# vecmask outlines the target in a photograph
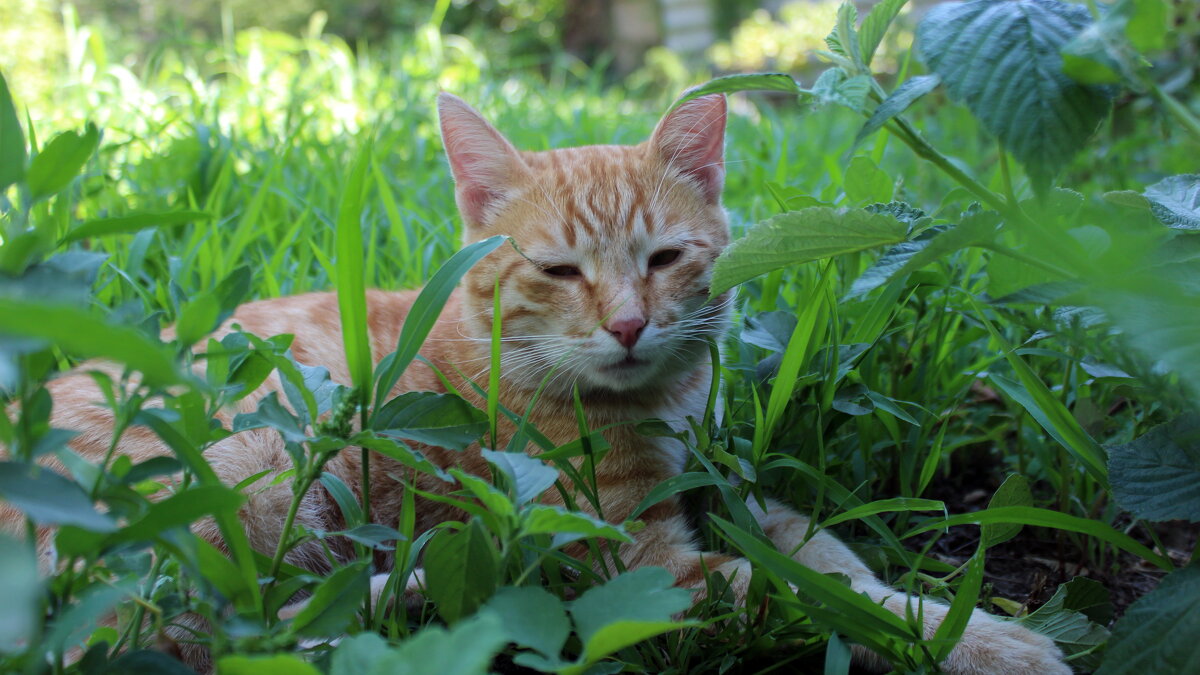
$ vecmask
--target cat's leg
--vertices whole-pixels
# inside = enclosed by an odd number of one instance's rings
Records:
[[[640,518],[645,525],[634,537],[634,542],[620,545],[619,552],[622,563],[630,569],[646,566],[664,567],[674,575],[680,587],[695,590],[697,599],[704,596],[706,588],[706,576],[719,572],[728,582],[736,603],[743,604],[751,575],[751,566],[745,559],[718,552],[703,551],[696,543],[694,529],[674,499],[668,499],[649,509]]]
[[[768,500],[765,511],[752,499],[747,502],[766,534],[780,551],[789,554],[800,563],[821,573],[839,573],[848,576],[852,587],[901,617],[909,611],[915,616],[921,611],[926,638],[931,638],[945,617],[948,609],[944,603],[927,598],[920,601],[882,583],[848,547],[827,531],[818,531],[805,543],[809,522],[808,518],[773,500]],[[1001,621],[976,608],[958,644],[942,664],[946,672],[964,675],[1069,675],[1072,671],[1062,660],[1062,653],[1050,639],[1011,622]],[[855,648],[857,659],[865,665],[883,666],[882,660],[868,650]]]

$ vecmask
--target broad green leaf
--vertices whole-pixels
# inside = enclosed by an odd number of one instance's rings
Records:
[[[370,632],[365,632],[343,639],[338,645],[331,656],[329,675],[366,675],[378,663],[388,658],[390,648],[386,641],[377,634]]]
[[[952,98],[965,104],[979,121],[1023,164],[1037,190],[1047,189],[1053,177],[1077,153],[1107,115],[1111,104],[1105,92],[1076,83],[1062,71],[1061,48],[1092,21],[1085,6],[1052,0],[1019,0],[1000,2],[993,0],[975,0],[938,5],[930,9],[917,28],[916,43],[923,60],[942,80]]]
[[[1170,560],[1152,551],[1127,535],[1102,522],[1040,508],[1016,506],[1007,506],[951,516],[944,519],[934,519],[905,533],[902,538],[907,538],[924,532],[967,524],[985,525],[994,524],[1018,524],[1046,527],[1085,534],[1107,542],[1116,547],[1138,556],[1165,570],[1171,570],[1175,568]]]
[[[346,445],[363,447],[400,462],[406,466],[437,477],[447,482],[451,481],[450,476],[440,467],[429,460],[421,453],[408,447],[403,442],[389,438],[375,436],[373,432],[360,432],[346,441]]]
[[[867,75],[859,75],[849,76],[842,68],[835,67],[827,70],[820,75],[809,92],[818,103],[838,105],[860,112],[864,109],[867,98],[871,90],[871,78]]]
[[[53,138],[30,162],[26,178],[32,197],[36,200],[55,194],[64,188],[74,179],[95,150],[99,140],[99,131],[94,125],[88,124],[85,133],[81,135],[73,131],[66,131]]]
[[[148,384],[162,385],[180,382],[180,375],[170,354],[164,347],[133,327],[110,324],[82,309],[0,297],[0,333],[45,339],[72,355],[108,358],[141,372]]]
[[[1156,588],[1133,603],[1114,627],[1104,661],[1095,675],[1145,675],[1151,673],[1187,673],[1200,672],[1200,603],[1200,563],[1194,563],[1165,577]]]
[[[1166,38],[1171,32],[1169,4],[1158,0],[1127,0],[1133,8],[1125,28],[1126,36],[1134,47],[1142,52],[1153,52],[1165,48],[1167,43]]]
[[[501,491],[491,483],[479,477],[467,473],[461,469],[453,468],[448,472],[453,476],[480,501],[486,510],[492,514],[506,518],[516,515],[516,508],[509,495]]]
[[[856,156],[851,161],[846,171],[844,179],[844,187],[846,195],[850,202],[856,205],[862,205],[868,203],[885,203],[891,201],[894,191],[894,182],[885,172],[878,168],[872,160],[863,156]]]
[[[724,94],[745,91],[776,91],[797,94],[801,94],[802,90],[791,75],[783,73],[754,73],[729,75],[713,79],[704,84],[689,90],[672,105],[671,110],[694,98],[710,94]]]
[[[1109,637],[1109,632],[1104,626],[1094,622],[1084,612],[1077,609],[1082,602],[1095,603],[1100,595],[1107,602],[1107,592],[1101,584],[1089,579],[1078,577],[1059,587],[1049,601],[1034,612],[1017,620],[1019,624],[1053,639],[1075,666],[1091,671],[1101,662],[1095,650],[1102,647]],[[1093,652],[1085,657],[1070,658],[1085,652]],[[1111,606],[1109,606],[1109,616],[1111,619]]]
[[[776,269],[833,256],[897,243],[905,239],[907,228],[889,216],[875,214],[862,210],[841,211],[827,207],[812,207],[779,215],[762,222],[728,247],[716,262],[710,295],[714,297],[739,284]]]
[[[688,472],[667,478],[654,487],[650,491],[630,514],[628,518],[632,520],[636,519],[649,508],[677,494],[700,487],[715,485],[722,480],[705,472]]]
[[[234,655],[222,657],[217,664],[217,672],[221,675],[321,675],[321,671],[298,656],[289,654],[277,654],[268,656],[248,656]]]
[[[151,649],[144,649],[122,654],[109,664],[103,675],[181,675],[195,675],[196,671],[186,665],[175,656],[164,652]],[[255,671],[264,674],[276,671]],[[312,672],[308,671],[305,675]]]
[[[129,215],[89,220],[67,232],[60,243],[65,244],[93,237],[132,233],[154,227],[160,228],[176,226],[212,218],[211,214],[199,211],[186,211],[148,212],[140,212]]]
[[[427,626],[410,639],[371,663],[367,670],[334,672],[330,675],[484,675],[489,672],[494,657],[507,643],[505,628],[497,616],[487,612],[482,612],[447,630],[434,626]]]
[[[9,653],[22,650],[27,647],[34,630],[41,620],[40,603],[43,587],[38,572],[37,556],[32,546],[0,534],[0,597],[4,598],[4,611],[0,613],[0,653]]]
[[[979,547],[968,563],[967,571],[957,589],[949,610],[933,636],[935,658],[939,661],[948,656],[954,646],[958,642],[967,626],[977,602],[983,578],[986,544],[982,541]]]
[[[905,81],[899,86],[879,105],[857,133],[852,147],[856,147],[866,138],[883,127],[891,119],[901,114],[918,99],[935,89],[940,83],[940,78],[936,75],[924,75],[912,77]],[[875,8],[881,7],[887,3],[882,3]]]
[[[1109,469],[1113,495],[1121,506],[1139,518],[1154,521],[1185,519],[1194,522],[1200,521],[1200,415],[1186,415],[1169,423],[1158,426],[1129,443],[1109,446]]]
[[[0,462],[0,497],[24,513],[38,525],[73,525],[92,532],[112,532],[117,526],[111,517],[97,512],[91,500],[77,484],[44,467],[14,462]]]
[[[343,634],[369,591],[369,560],[360,560],[336,570],[319,584],[305,605],[293,618],[290,628],[292,634],[309,637],[333,637]]]
[[[603,585],[590,589],[573,602],[569,608],[576,625],[576,629],[588,655],[598,657],[588,647],[592,641],[605,627],[618,622],[670,622],[673,615],[686,609],[692,604],[691,591],[675,587],[675,576],[663,568],[646,566],[617,576]]]
[[[620,650],[658,635],[688,627],[702,625],[696,621],[681,621],[661,620],[657,621],[635,620],[620,620],[602,626],[585,642],[581,665],[590,665]],[[584,671],[581,667],[576,669],[564,669],[563,673],[579,673]]]
[[[180,310],[179,317],[175,327],[177,339],[182,346],[192,346],[217,327],[220,313],[220,303],[214,292],[203,292],[190,299]]]
[[[846,633],[848,637],[863,640],[869,639],[868,633],[888,635],[907,640],[914,637],[904,621],[865,596],[819,572],[805,566],[778,551],[773,547],[723,519],[713,516],[713,521],[734,546],[753,562],[793,585],[801,592],[844,618],[858,628]]]
[[[464,274],[480,260],[508,240],[506,236],[497,235],[471,244],[459,251],[440,267],[426,284],[406,315],[395,352],[385,357],[378,365],[375,401],[385,400],[405,370],[417,354],[435,323],[449,297]]]
[[[399,541],[404,539],[404,535],[395,529],[376,523],[366,523],[347,530],[326,533],[326,536],[342,536],[367,546],[374,550],[387,551],[393,550],[393,547],[387,545],[387,542]]]
[[[152,504],[144,516],[110,536],[105,542],[106,547],[128,542],[150,540],[170,528],[185,527],[205,516],[223,512],[235,512],[245,501],[245,496],[227,487],[215,485],[195,487],[176,494],[162,501]]]
[[[847,59],[858,69],[863,70],[864,63],[855,25],[857,21],[857,10],[853,2],[846,0],[839,5],[835,25],[831,33],[826,37],[825,41],[831,52]]]
[[[863,63],[869,66],[878,47],[892,22],[909,0],[883,0],[872,7],[862,22],[858,32],[858,37]]]
[[[504,475],[515,489],[516,503],[522,505],[536,499],[556,482],[559,472],[541,460],[527,455],[521,452],[502,452],[484,449],[481,453],[485,460]]]
[[[0,73],[0,194],[12,184],[23,179],[26,174],[26,151],[24,135],[17,117],[14,104],[5,78]]]
[[[508,640],[521,646],[533,649],[549,659],[558,659],[570,632],[570,624],[561,601],[543,588],[535,586],[517,588],[513,587],[501,588],[487,603],[481,611],[494,614],[500,619]]]
[[[96,584],[89,587],[77,596],[74,603],[57,611],[53,620],[42,640],[41,648],[44,652],[58,652],[79,643],[96,628],[117,603],[132,594],[127,588]]]
[[[260,400],[255,412],[238,414],[234,419],[232,428],[235,433],[257,428],[268,427],[275,429],[287,441],[291,443],[300,443],[306,441],[308,437],[301,421],[291,412],[285,408],[278,398],[278,392],[273,391]]]
[[[1033,506],[1033,498],[1028,479],[1021,474],[1013,473],[1008,476],[994,494],[988,505],[988,509],[1006,506]],[[1022,528],[1021,524],[1006,524],[1002,525],[986,525],[982,527],[981,537],[986,547],[991,547],[1012,539],[1019,533]]]
[[[1196,231],[1200,230],[1200,174],[1183,174],[1166,178],[1146,188],[1143,194],[1150,203],[1152,212],[1163,223],[1173,229]]]
[[[467,526],[456,532],[445,528],[429,541],[425,549],[424,560],[427,594],[437,605],[438,612],[448,623],[453,624],[468,616],[489,599],[497,587],[500,559],[491,537],[478,519],[473,519]]]
[[[369,139],[359,150],[347,182],[343,187],[337,213],[335,245],[337,253],[335,269],[335,285],[347,364],[354,387],[369,392],[374,361],[371,353],[365,285],[364,238],[360,222],[367,189],[366,171],[370,164],[372,147]]]
[[[572,534],[584,537],[599,537],[626,542],[633,541],[621,526],[611,524],[583,513],[568,511],[562,507],[532,504],[521,512],[521,536],[537,534]]]
[[[371,421],[372,428],[380,435],[397,437],[437,447],[455,450],[462,450],[479,439],[488,427],[487,415],[457,395],[426,392],[409,392],[394,398],[376,412]]]
[[[860,519],[865,517],[887,512],[903,512],[940,511],[945,512],[946,508],[944,503],[938,500],[903,497],[875,501],[848,509],[844,512],[823,521],[820,526],[823,529],[846,521]]]

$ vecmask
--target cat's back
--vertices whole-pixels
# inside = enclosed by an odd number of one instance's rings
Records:
[[[346,363],[342,326],[337,296],[335,292],[314,292],[297,295],[255,301],[241,305],[235,312],[213,335],[218,338],[239,329],[263,338],[285,334],[293,335],[291,350],[295,359],[302,364],[328,368],[333,380],[350,385],[350,378]],[[368,322],[373,360],[377,364],[381,358],[395,350],[401,329],[418,294],[418,290],[398,291],[367,290]],[[449,321],[458,314],[458,301],[456,292],[445,307],[440,322]],[[164,337],[171,337],[169,328]]]

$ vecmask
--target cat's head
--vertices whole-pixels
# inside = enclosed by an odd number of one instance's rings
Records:
[[[534,387],[555,367],[551,390],[568,391],[575,382],[583,392],[635,392],[671,386],[709,360],[706,340],[719,337],[728,323],[727,296],[708,302],[713,262],[728,242],[728,225],[719,201],[724,179],[723,153],[726,112],[724,95],[695,97],[664,116],[648,140],[636,146],[591,146],[522,153],[470,106],[452,95],[441,94],[438,105],[444,143],[456,184],[456,196],[469,242],[500,234],[511,236],[519,250],[504,245],[471,270],[464,283],[464,332],[471,338],[484,340],[491,331],[494,285],[499,282],[504,342],[503,374],[508,381]]]

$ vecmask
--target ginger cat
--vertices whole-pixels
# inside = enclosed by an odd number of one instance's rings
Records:
[[[664,116],[648,141],[636,146],[595,146],[521,153],[464,101],[443,93],[438,102],[442,133],[469,242],[498,234],[510,235],[524,254],[504,245],[471,270],[446,307],[421,353],[466,395],[475,396],[458,372],[475,377],[488,362],[494,281],[499,278],[504,342],[501,402],[511,410],[524,410],[539,382],[564,354],[571,353],[532,413],[532,423],[556,444],[579,436],[571,401],[572,385],[577,385],[592,429],[623,421],[658,418],[674,423],[703,415],[712,371],[706,339],[721,337],[728,325],[729,297],[707,302],[713,261],[730,240],[721,202],[726,101],[720,94],[693,99]],[[682,588],[704,589],[706,568],[730,578],[736,598],[743,601],[752,570],[745,559],[700,549],[679,502],[670,498],[640,516],[647,526],[618,551],[626,566],[660,565],[674,574]],[[294,334],[293,353],[299,362],[327,367],[335,381],[348,383],[336,297],[330,292],[246,303],[219,333],[234,323],[257,335]],[[676,441],[639,435],[627,424],[605,432],[612,449],[596,471],[604,517],[619,524],[656,484],[683,471],[686,450]],[[942,665],[947,672],[967,674],[1070,674],[1059,650],[1048,638],[976,610],[961,641]],[[846,574],[854,588],[901,616],[917,601],[883,584],[845,545],[823,530],[803,544],[809,519],[774,501],[765,512],[752,501],[748,504],[777,548],[813,570]],[[102,399],[89,376],[70,373],[49,384],[55,404],[52,426],[81,431],[71,446],[93,462],[104,455],[112,430],[111,412],[92,403]],[[214,470],[228,485],[268,468],[283,470],[291,465],[274,430],[259,429],[232,435],[205,452]],[[274,550],[290,498],[290,487],[280,485],[251,494],[241,514],[252,545],[264,553]],[[367,295],[374,359],[391,351],[416,292],[371,292]],[[402,497],[392,459],[372,458],[372,520],[389,525],[397,522]],[[322,488],[310,490],[297,518],[307,528],[338,530],[339,510]],[[119,451],[139,460],[171,452],[147,429],[134,427],[124,435]],[[476,447],[460,454],[422,446],[421,451],[442,466],[456,464],[477,475],[489,475]],[[414,362],[391,393],[446,390],[427,366]],[[358,452],[344,452],[325,467],[357,491],[361,490]],[[417,531],[460,516],[443,504],[420,500]],[[288,561],[320,572],[329,567],[317,544],[311,542],[291,552]],[[946,614],[945,604],[924,600],[925,633],[931,637]],[[275,375],[239,406],[248,411],[280,384]],[[221,538],[214,525],[201,522],[196,532],[219,546]],[[0,523],[20,523],[18,512],[0,503]],[[883,665],[871,652],[856,647],[856,659],[869,666]],[[454,490],[426,476],[423,490]],[[505,446],[515,429],[502,427],[499,445]],[[347,547],[334,552],[347,558],[354,553]]]

